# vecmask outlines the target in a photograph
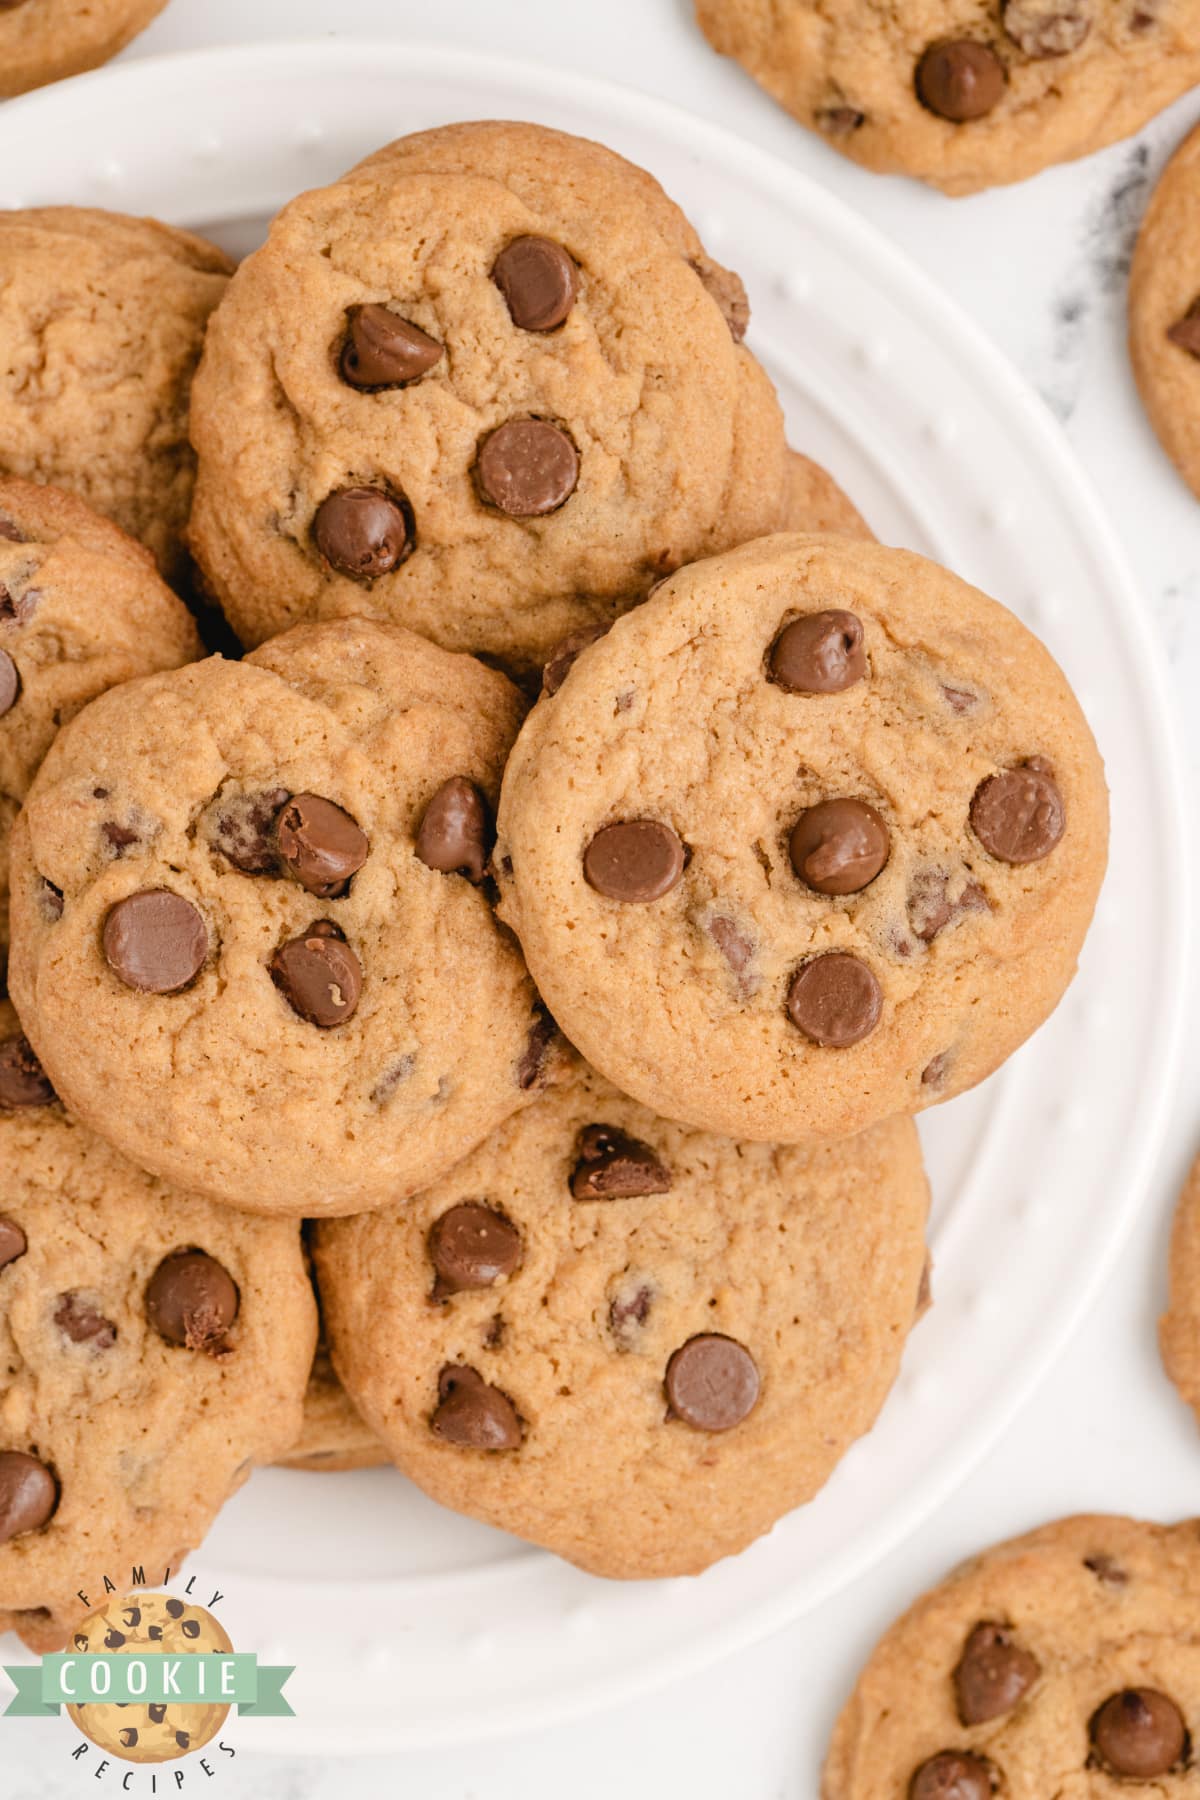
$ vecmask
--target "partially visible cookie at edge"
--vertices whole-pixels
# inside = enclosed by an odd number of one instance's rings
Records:
[[[1194,493],[1200,498],[1200,126],[1192,131],[1168,162],[1154,192],[1140,230],[1131,269],[1129,297],[1129,341],[1131,357],[1143,404],[1161,443]]]
[[[97,67],[109,61],[151,23],[163,9],[167,0],[6,0],[0,11],[0,97],[9,97]]]
[[[1160,1346],[1165,1369],[1183,1399],[1200,1420],[1200,1156],[1191,1168],[1178,1202],[1173,1227],[1169,1260],[1169,1302],[1159,1328]]]
[[[388,1463],[387,1453],[377,1436],[366,1426],[335,1373],[324,1341],[319,1342],[304,1399],[303,1416],[299,1436],[287,1452],[277,1458],[277,1465],[305,1472],[343,1472]]]

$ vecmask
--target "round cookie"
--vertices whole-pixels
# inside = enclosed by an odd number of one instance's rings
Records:
[[[68,488],[147,545],[167,578],[179,579],[186,569],[181,536],[189,512],[195,459],[188,441],[189,391],[209,315],[222,295],[233,266],[223,252],[198,237],[151,220],[83,208],[59,207],[0,212],[0,259],[6,274],[0,293],[0,471]],[[31,16],[43,0],[26,0]],[[0,12],[0,29],[15,15]]]
[[[255,1463],[272,1461],[296,1439],[316,1334],[316,1313],[298,1228],[291,1221],[254,1219],[166,1186],[126,1161],[62,1111],[9,1006],[0,1003],[0,1628],[15,1629],[34,1650],[59,1649],[81,1614],[77,1590],[98,1590],[105,1574],[141,1566],[160,1574],[201,1541],[217,1512]]]
[[[0,968],[7,953],[8,840],[17,810],[57,730],[98,694],[139,675],[184,664],[201,653],[195,628],[184,606],[160,580],[148,551],[69,493],[0,475]]]
[[[209,1611],[183,1596],[135,1591],[113,1599],[89,1615],[71,1632],[71,1648],[84,1654],[171,1655],[232,1653],[234,1646],[223,1626]],[[231,1706],[215,1702],[150,1704],[86,1701],[66,1708],[74,1724],[97,1746],[128,1763],[153,1763],[174,1759],[204,1747],[223,1728]]]
[[[1196,1159],[1181,1194],[1174,1221],[1169,1262],[1169,1306],[1160,1323],[1160,1347],[1167,1374],[1200,1421],[1200,1158]]]
[[[167,0],[5,0],[0,10],[0,97],[13,96],[54,81],[98,67],[116,55],[162,11]]]
[[[794,116],[839,152],[873,170],[906,173],[955,195],[1025,179],[1050,165],[1086,155],[1134,132],[1200,79],[1200,15],[1193,0],[982,0],[841,0],[837,7],[815,0],[695,0],[698,22],[715,49],[737,61]]]
[[[511,936],[495,923],[487,872],[492,808],[521,713],[521,698],[502,675],[399,629],[352,619],[299,627],[237,664],[215,657],[100,698],[58,736],[13,831],[11,990],[29,1034],[71,1110],[142,1166],[233,1206],[310,1217],[377,1206],[428,1184],[535,1093],[553,1072],[552,1032]]]
[[[403,1207],[317,1226],[314,1257],[334,1362],[350,1393],[401,1469],[436,1500],[531,1540],[600,1575],[642,1578],[694,1573],[741,1548],[819,1490],[851,1443],[870,1427],[893,1381],[921,1293],[928,1194],[915,1127],[895,1119],[852,1141],[806,1149],[736,1143],[666,1123],[578,1063],[569,1081],[502,1128],[451,1174]]]
[[[1131,270],[1129,302],[1129,341],[1133,366],[1143,403],[1160,441],[1193,491],[1200,497],[1200,127],[1187,137],[1168,163],[1152,197],[1139,234]]]
[[[318,1346],[306,1393],[300,1435],[288,1453],[278,1458],[279,1465],[310,1472],[338,1472],[375,1466],[389,1461],[383,1446],[362,1420],[333,1369],[324,1340]]]
[[[836,1727],[822,1777],[821,1800],[1050,1800],[1115,1800],[1119,1794],[1183,1795],[1195,1791],[1190,1740],[1200,1726],[1200,1654],[1194,1626],[1200,1595],[1200,1529],[1194,1521],[1169,1528],[1116,1517],[1084,1516],[1057,1522],[973,1558],[907,1611],[875,1648]]]
[[[533,978],[567,1038],[615,1083],[671,1118],[741,1137],[792,1142],[847,1133],[962,1092],[995,1069],[1049,1014],[1071,978],[1105,867],[1108,805],[1099,755],[1078,705],[1048,652],[1010,613],[946,571],[911,553],[835,537],[776,537],[683,570],[579,657],[554,697],[539,701],[523,728],[505,774],[495,855],[503,916],[519,934]]]
[[[528,124],[453,125],[398,141],[330,187],[298,197],[274,221],[266,245],[243,262],[211,326],[193,396],[192,433],[200,457],[190,544],[242,640],[252,644],[303,618],[366,614],[413,628],[449,648],[485,652],[519,669],[538,669],[561,639],[629,608],[665,573],[694,557],[779,527],[787,477],[782,417],[769,380],[741,341],[750,311],[739,279],[710,260],[689,224],[651,177],[601,146]]]

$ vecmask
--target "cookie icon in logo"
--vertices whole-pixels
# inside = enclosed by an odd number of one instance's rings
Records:
[[[104,1653],[144,1656],[157,1654],[231,1653],[234,1647],[223,1627],[207,1610],[175,1595],[134,1591],[91,1613],[75,1630],[68,1646],[82,1655]],[[66,1707],[73,1722],[97,1747],[127,1761],[154,1763],[177,1759],[210,1742],[223,1727],[230,1710],[229,1703],[153,1703],[90,1701]]]

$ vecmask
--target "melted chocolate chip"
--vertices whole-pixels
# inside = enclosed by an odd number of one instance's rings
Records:
[[[642,1197],[669,1192],[672,1184],[671,1172],[650,1146],[615,1127],[603,1124],[592,1124],[583,1128],[578,1139],[578,1160],[570,1181],[572,1196],[578,1201]]]
[[[915,81],[918,98],[927,109],[945,120],[956,123],[972,122],[991,112],[1003,95],[1006,81],[1004,64],[989,44],[969,39],[953,39],[938,42],[928,47],[917,65]]]
[[[458,1292],[488,1287],[513,1273],[522,1264],[522,1235],[508,1218],[494,1209],[477,1202],[464,1202],[450,1208],[433,1223],[428,1236],[428,1251],[437,1275],[432,1297],[439,1299]]]
[[[722,313],[734,342],[740,344],[744,339],[751,319],[751,308],[744,284],[737,273],[707,259],[692,259],[691,265]]]
[[[513,323],[520,329],[539,333],[551,331],[562,325],[572,310],[577,292],[576,264],[562,246],[543,236],[529,235],[516,238],[501,251],[490,274],[504,297]]]
[[[54,1313],[55,1323],[67,1338],[77,1344],[86,1344],[96,1351],[110,1349],[117,1339],[116,1325],[103,1315],[96,1306],[77,1290],[60,1294]]]
[[[12,1219],[4,1215],[0,1215],[0,1270],[17,1260],[27,1252],[27,1239],[24,1230]]]
[[[1003,0],[1002,22],[1007,35],[1032,59],[1054,58],[1072,53],[1082,45],[1091,28],[1091,0]]]
[[[315,542],[320,553],[335,572],[359,582],[369,583],[397,568],[412,548],[410,520],[406,507],[380,489],[364,485],[348,487],[329,494],[317,509],[313,524]]]
[[[609,1311],[609,1328],[619,1351],[627,1352],[635,1348],[642,1330],[648,1322],[657,1290],[655,1284],[647,1278],[630,1273],[620,1283],[610,1302]]]
[[[476,1369],[463,1365],[445,1365],[438,1376],[438,1403],[430,1422],[434,1434],[457,1446],[492,1451],[503,1451],[518,1448],[522,1435],[519,1417],[510,1398],[499,1389],[486,1383]]]
[[[7,714],[15,704],[21,691],[20,675],[16,664],[7,652],[0,650],[0,716]]]
[[[949,1070],[950,1062],[949,1052],[941,1052],[932,1059],[923,1070],[921,1076],[921,1084],[935,1090],[944,1085]]]
[[[884,820],[873,806],[859,799],[837,798],[812,806],[802,813],[790,836],[789,849],[792,866],[799,879],[811,889],[826,896],[841,896],[857,893],[869,885],[884,868],[890,852],[890,836]]]
[[[822,1047],[848,1048],[866,1038],[878,1025],[882,1010],[882,993],[876,976],[866,964],[846,952],[830,952],[811,958],[793,976],[787,996],[787,1011],[793,1023],[810,1040]]]
[[[598,622],[568,636],[559,644],[543,667],[541,689],[542,694],[549,697],[557,692],[582,651],[607,633],[608,624]]]
[[[349,1020],[356,1009],[362,990],[362,968],[356,955],[345,942],[320,930],[321,921],[306,936],[285,942],[275,952],[270,965],[272,979],[292,1009],[302,1018],[321,1029],[331,1029]]]
[[[0,1041],[0,1109],[13,1110],[50,1104],[56,1100],[56,1094],[30,1044],[23,1034],[15,1034]]]
[[[145,1315],[158,1334],[168,1342],[192,1350],[210,1350],[220,1344],[237,1317],[240,1303],[239,1290],[226,1269],[217,1260],[200,1250],[182,1250],[171,1253],[159,1263],[145,1290]]]
[[[488,807],[482,792],[463,776],[455,776],[443,783],[430,800],[421,821],[415,843],[415,854],[422,863],[437,872],[462,874],[474,885],[481,884],[486,873],[492,835]]]
[[[1195,357],[1200,358],[1200,296],[1189,307],[1182,317],[1169,327],[1166,334],[1171,342]]]
[[[22,1452],[0,1450],[0,1544],[44,1526],[52,1516],[58,1504],[58,1486],[50,1470],[37,1458]]]
[[[121,857],[126,849],[140,842],[140,833],[136,828],[122,825],[116,821],[108,820],[101,825],[101,832],[106,844],[116,858]]]
[[[584,876],[590,886],[604,896],[625,903],[647,904],[663,897],[678,884],[687,861],[683,844],[669,826],[653,819],[636,819],[617,822],[601,829],[589,843],[583,857]]]
[[[287,788],[277,787],[269,789],[220,797],[211,810],[210,840],[214,848],[241,872],[257,876],[278,873],[279,856],[276,835],[277,815],[290,798]]]
[[[557,1025],[544,1007],[538,1007],[526,1044],[516,1069],[516,1082],[520,1090],[527,1091],[534,1087],[543,1074],[550,1049],[558,1034]]]
[[[1126,1689],[1111,1696],[1093,1715],[1089,1727],[1092,1744],[1101,1763],[1113,1776],[1142,1782],[1168,1773],[1184,1760],[1189,1738],[1183,1717],[1174,1702],[1159,1691],[1149,1688]]]
[[[277,815],[276,830],[280,861],[289,874],[309,892],[321,898],[338,898],[346,893],[352,876],[365,864],[369,850],[368,839],[352,816],[341,807],[317,794],[301,793],[288,800]]]
[[[969,1752],[943,1751],[924,1763],[915,1771],[908,1790],[909,1800],[992,1800],[998,1785],[993,1779],[993,1765],[985,1758]]]
[[[949,898],[950,879],[944,870],[922,869],[913,874],[908,895],[908,918],[915,936],[926,943],[932,942],[941,932],[968,914],[989,912],[990,907],[986,894],[976,883],[968,881],[954,901]]]
[[[1128,1571],[1108,1552],[1098,1552],[1083,1559],[1085,1567],[1091,1572],[1106,1586],[1119,1587],[1125,1586],[1129,1581]]]
[[[34,588],[27,588],[15,594],[7,585],[0,584],[0,624],[10,623],[20,625],[28,623],[34,615],[41,597],[41,591]]]
[[[970,806],[970,822],[982,846],[997,859],[1017,866],[1044,859],[1060,843],[1066,827],[1066,814],[1061,792],[1050,770],[1039,762],[1033,762],[989,777],[976,790]]]
[[[731,970],[738,975],[743,975],[754,958],[754,943],[738,926],[733,920],[723,915],[713,915],[707,922],[705,929]]]
[[[347,316],[348,330],[339,361],[342,380],[358,390],[371,391],[404,386],[419,379],[441,359],[444,350],[436,340],[386,306],[372,303],[350,307]]]
[[[579,478],[579,456],[571,439],[562,427],[540,418],[509,421],[490,433],[480,444],[476,465],[476,476],[481,498],[514,518],[530,518],[551,514],[566,502],[575,489]]]
[[[760,1378],[754,1359],[740,1343],[720,1334],[699,1334],[674,1351],[666,1369],[665,1390],[671,1414],[693,1428],[713,1432],[729,1430],[744,1420],[756,1404],[760,1389]]]
[[[860,619],[844,610],[828,610],[796,618],[783,628],[771,649],[768,666],[769,679],[787,692],[801,694],[839,694],[860,681],[866,674],[865,634]]]
[[[20,543],[27,541],[25,535],[13,521],[0,515],[0,538],[10,541]],[[25,0],[19,0],[19,3],[25,3]]]
[[[970,1632],[953,1676],[959,1719],[964,1725],[974,1726],[1002,1716],[1012,1711],[1036,1682],[1041,1672],[1037,1659],[1017,1641],[1009,1627],[993,1622],[981,1622]]]
[[[116,903],[107,915],[103,931],[103,950],[110,967],[127,986],[137,991],[159,994],[178,992],[192,984],[205,964],[209,945],[207,928],[199,911],[188,900],[166,889],[141,890]]]

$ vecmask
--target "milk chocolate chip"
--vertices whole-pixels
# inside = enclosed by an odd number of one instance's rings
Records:
[[[27,1038],[20,1033],[0,1041],[0,1109],[15,1109],[52,1104],[57,1096]]]
[[[367,584],[392,571],[403,561],[410,548],[410,527],[405,508],[384,491],[368,486],[351,486],[331,493],[321,503],[314,518],[313,531],[318,550],[336,573]]]
[[[714,1432],[732,1429],[750,1414],[759,1396],[760,1378],[754,1359],[742,1345],[722,1334],[699,1334],[674,1351],[666,1369],[665,1390],[671,1414],[695,1429]]]
[[[574,491],[579,477],[579,454],[564,429],[544,419],[511,420],[490,433],[480,445],[475,472],[482,498],[516,519],[547,515],[561,507]]]
[[[791,693],[824,694],[841,693],[862,679],[866,672],[864,631],[860,620],[850,612],[834,609],[806,615],[792,621],[781,631],[772,648],[769,660],[769,680]]]
[[[511,1450],[519,1446],[522,1434],[519,1417],[510,1398],[499,1389],[486,1383],[476,1369],[463,1365],[445,1365],[438,1376],[439,1403],[430,1422],[434,1434],[457,1446],[493,1451]]]
[[[1089,33],[1091,21],[1089,0],[1022,0],[1003,0],[1002,23],[1007,34],[1032,60],[1063,56],[1079,48]]]
[[[176,992],[189,986],[202,969],[208,953],[208,932],[201,914],[189,901],[167,889],[141,890],[116,903],[108,913],[103,930],[103,950],[110,967],[127,986],[137,991],[161,994]]]
[[[937,42],[926,49],[917,66],[915,79],[918,97],[926,108],[943,119],[958,123],[974,121],[988,114],[1003,96],[1006,78],[1004,65],[990,45],[971,39],[954,39]]]
[[[60,1294],[54,1315],[55,1323],[64,1335],[77,1344],[88,1344],[95,1350],[105,1350],[112,1347],[117,1338],[117,1327],[84,1295],[76,1290]]]
[[[793,869],[801,881],[818,893],[841,897],[861,891],[875,879],[888,861],[890,838],[887,826],[878,811],[868,803],[859,799],[837,798],[809,807],[800,817],[791,834],[789,849]]]
[[[17,1223],[7,1216],[0,1215],[0,1270],[19,1259],[27,1251],[27,1240],[25,1232]]]
[[[965,1725],[974,1726],[1011,1712],[1037,1680],[1041,1668],[1036,1658],[1018,1642],[1009,1627],[993,1622],[981,1622],[970,1632],[953,1676],[959,1719]]]
[[[1166,334],[1169,340],[1195,357],[1200,358],[1200,297],[1198,297],[1181,317],[1169,327]]]
[[[543,667],[541,693],[549,698],[557,692],[582,651],[607,633],[607,623],[597,622],[569,635],[557,646]]]
[[[312,793],[299,793],[285,803],[277,818],[277,840],[280,859],[287,871],[309,892],[323,899],[344,896],[352,876],[365,863],[369,849],[368,839],[352,816],[337,804]]]
[[[1182,1762],[1187,1748],[1188,1734],[1182,1715],[1173,1701],[1159,1691],[1149,1688],[1126,1689],[1111,1696],[1094,1714],[1089,1726],[1092,1744],[1102,1764],[1116,1777],[1143,1782],[1166,1774]]]
[[[173,1252],[161,1261],[149,1281],[145,1294],[146,1318],[166,1342],[193,1350],[208,1350],[219,1344],[237,1317],[240,1301],[239,1290],[224,1266],[205,1252],[190,1249]]]
[[[877,1026],[882,1012],[882,994],[877,978],[867,965],[846,952],[830,952],[810,958],[792,977],[786,1006],[793,1023],[807,1037],[822,1047],[842,1048],[852,1046],[867,1037]]]
[[[591,1124],[582,1129],[578,1143],[578,1161],[571,1177],[571,1193],[577,1201],[642,1197],[671,1191],[671,1174],[650,1146],[615,1127],[603,1124]]]
[[[692,260],[691,265],[722,313],[735,344],[744,340],[750,321],[751,309],[745,287],[739,275],[706,258]]]
[[[275,951],[270,966],[272,979],[294,1011],[305,1020],[322,1029],[333,1028],[347,1021],[356,1009],[362,990],[362,969],[357,957],[346,943],[314,926],[306,936],[286,942]]]
[[[970,806],[970,822],[982,846],[997,859],[1017,866],[1045,859],[1059,843],[1065,831],[1066,815],[1061,792],[1049,769],[1038,760],[987,778],[976,790]]]
[[[501,251],[492,268],[491,276],[503,295],[513,322],[518,328],[534,332],[548,332],[562,325],[572,309],[577,293],[576,264],[561,246],[546,237],[528,235],[516,238]]]
[[[636,819],[618,822],[601,829],[589,843],[583,857],[584,877],[592,888],[607,897],[626,903],[651,903],[674,889],[682,875],[686,858],[683,844],[671,828],[654,819]]]
[[[257,875],[278,874],[279,852],[276,831],[277,816],[291,795],[282,787],[220,797],[210,812],[210,840],[214,848],[243,873]]]
[[[339,363],[342,380],[356,389],[367,391],[404,386],[420,378],[442,358],[443,348],[437,341],[383,304],[371,303],[351,307],[348,311],[348,332]]]
[[[544,1070],[549,1051],[557,1035],[556,1023],[543,1006],[538,1006],[525,1046],[516,1068],[516,1079],[518,1087],[523,1091],[528,1091],[538,1082]]]
[[[490,848],[491,830],[487,804],[480,790],[463,776],[455,776],[444,782],[431,799],[422,818],[415,842],[415,852],[419,860],[432,870],[463,875],[477,887],[484,879]]]
[[[986,1759],[973,1753],[944,1751],[925,1762],[914,1773],[909,1788],[909,1800],[991,1800],[997,1789],[997,1783],[993,1781],[993,1765]]]
[[[460,1291],[485,1288],[514,1273],[523,1258],[520,1232],[503,1214],[479,1202],[464,1202],[450,1208],[433,1223],[428,1236],[428,1248],[437,1276],[433,1292],[436,1300]]]
[[[16,1536],[39,1529],[51,1518],[58,1504],[58,1486],[49,1469],[36,1457],[21,1452],[3,1451],[0,1455],[0,1544],[6,1543]]]
[[[0,650],[0,717],[8,713],[15,704],[20,692],[21,683],[18,669],[12,658],[7,652]]]

